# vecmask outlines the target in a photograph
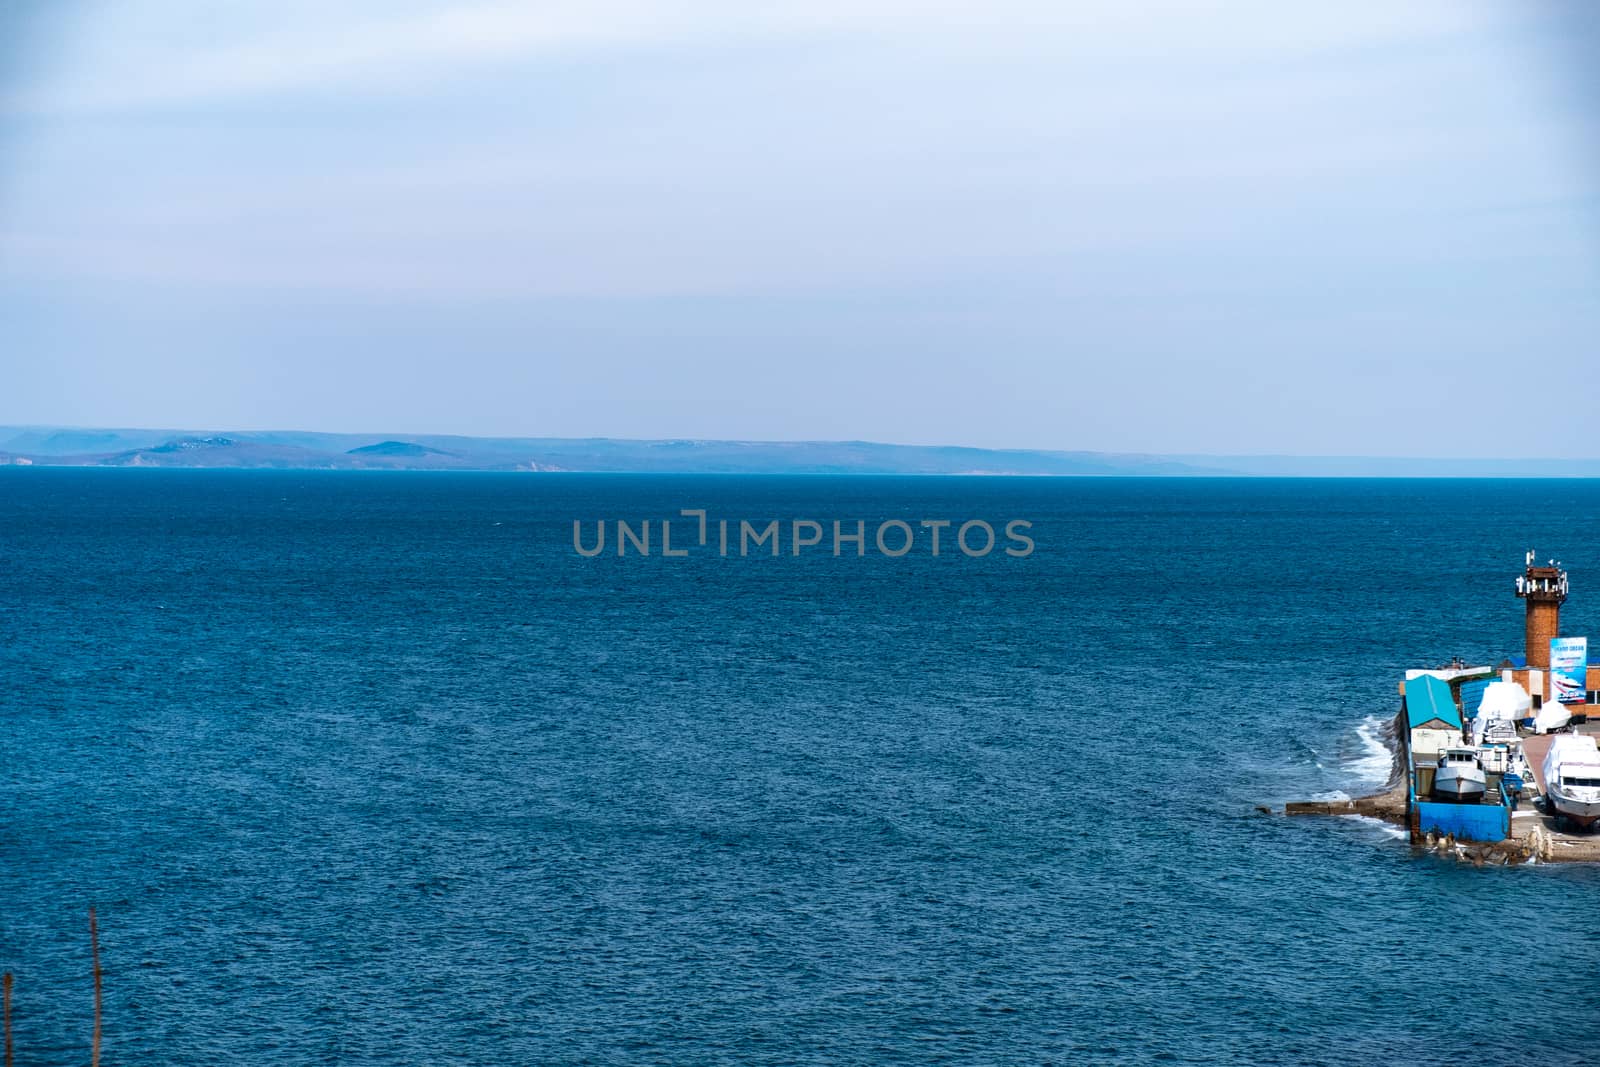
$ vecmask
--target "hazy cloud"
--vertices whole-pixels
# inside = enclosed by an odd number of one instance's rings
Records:
[[[836,3],[761,10],[731,3],[553,5],[419,2],[178,5],[165,0],[54,7],[37,49],[6,84],[0,183],[0,313],[28,370],[0,398],[0,421],[344,426],[341,405],[373,405],[368,423],[477,431],[715,437],[852,437],[1156,451],[1482,452],[1440,381],[1492,379],[1532,350],[1556,369],[1580,358],[1599,324],[1594,176],[1569,87],[1539,67],[1562,30],[1533,5],[1196,3],[1124,5]],[[1518,439],[1529,452],[1583,452],[1552,420]]]

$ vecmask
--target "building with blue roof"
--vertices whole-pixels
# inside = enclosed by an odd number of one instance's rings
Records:
[[[1410,749],[1413,755],[1435,756],[1441,749],[1462,743],[1462,719],[1449,683],[1429,673],[1406,680],[1404,687],[1404,702]]]

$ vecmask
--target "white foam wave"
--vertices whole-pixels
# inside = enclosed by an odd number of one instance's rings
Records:
[[[1393,767],[1393,753],[1380,737],[1385,721],[1377,716],[1369,716],[1356,727],[1356,735],[1361,744],[1361,751],[1349,763],[1349,769],[1357,775],[1361,781],[1375,787],[1388,783]]]
[[[1363,825],[1379,832],[1385,838],[1395,840],[1409,840],[1409,833],[1405,828],[1386,821],[1369,816],[1361,815],[1351,815],[1346,817]]]

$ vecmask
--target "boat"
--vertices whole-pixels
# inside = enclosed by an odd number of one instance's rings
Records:
[[[1547,701],[1535,714],[1531,724],[1533,732],[1540,734],[1554,733],[1567,727],[1571,720],[1571,714],[1565,705],[1555,701]]]
[[[1515,721],[1503,718],[1487,718],[1481,715],[1472,721],[1469,731],[1470,740],[1473,745],[1479,747],[1499,746],[1509,748],[1516,745],[1519,739]]]
[[[1475,716],[1490,719],[1502,719],[1517,720],[1531,715],[1531,697],[1525,689],[1513,682],[1505,681],[1494,681],[1486,685]]]
[[[1435,799],[1474,803],[1482,799],[1486,789],[1486,774],[1477,750],[1462,748],[1449,748],[1440,753],[1433,780],[1432,793]]]
[[[1518,737],[1516,726],[1518,720],[1531,717],[1531,698],[1524,689],[1512,682],[1494,681],[1487,686],[1471,725],[1472,740],[1476,745],[1496,744],[1513,745]]]
[[[1547,807],[1552,810],[1559,826],[1564,820],[1586,830],[1600,819],[1600,752],[1592,735],[1560,734],[1553,738],[1543,764],[1543,774]]]

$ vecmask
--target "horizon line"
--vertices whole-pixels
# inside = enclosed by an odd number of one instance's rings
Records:
[[[1435,455],[1315,452],[1246,452],[1168,451],[1002,445],[977,445],[948,442],[920,443],[853,437],[768,438],[691,436],[544,435],[523,433],[469,433],[454,431],[385,431],[309,429],[285,427],[190,427],[51,423],[0,423],[0,431],[34,431],[165,434],[187,437],[198,435],[301,435],[335,437],[372,437],[375,443],[416,443],[406,439],[453,438],[465,441],[598,442],[645,445],[660,444],[729,445],[862,445],[886,448],[925,449],[957,449],[981,452],[1049,455],[1124,457],[1176,461],[1200,459],[1415,462],[1428,463],[1600,463],[1600,455],[1567,457],[1543,455]]]

